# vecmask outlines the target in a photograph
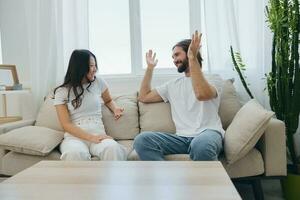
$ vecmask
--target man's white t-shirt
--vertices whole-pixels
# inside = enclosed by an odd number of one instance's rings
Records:
[[[186,77],[184,76],[167,82],[159,87],[155,88],[159,94],[165,102],[169,102],[171,106],[171,111],[173,120],[176,127],[176,134],[180,136],[189,137],[193,137],[197,136],[202,132],[207,129],[215,130],[221,133],[223,137],[225,132],[222,127],[221,121],[218,112],[220,102],[220,98],[222,90],[222,86],[223,80],[219,77],[214,76],[211,80],[207,79],[210,84],[216,88],[217,92],[217,97],[213,99],[206,101],[199,101],[196,97],[193,89],[191,77]]]
[[[72,100],[76,98],[75,97],[73,90],[71,88],[69,99],[68,96],[68,88],[64,87],[61,87],[57,89],[55,94],[54,101],[54,105],[66,104],[71,117],[72,122],[89,117],[96,117],[100,119],[102,119],[101,103],[101,95],[107,88],[107,84],[102,78],[98,77],[91,84],[89,88],[87,90],[87,88],[89,84],[83,84],[84,92],[82,96],[81,95],[82,101],[81,106],[76,109],[75,109],[72,104]]]

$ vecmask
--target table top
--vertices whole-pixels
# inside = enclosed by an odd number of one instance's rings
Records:
[[[241,199],[238,193],[222,165],[219,161],[117,161],[42,161],[6,180],[0,184],[0,197],[4,199],[120,199],[124,200],[128,199],[132,200],[137,199],[213,199]]]

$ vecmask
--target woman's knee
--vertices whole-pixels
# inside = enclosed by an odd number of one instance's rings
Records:
[[[80,161],[86,161],[91,160],[91,156],[88,152],[80,151],[69,151],[62,153],[61,158],[61,160]]]
[[[105,146],[102,151],[101,151],[99,156],[101,160],[127,160],[127,152],[125,147],[113,140],[105,140],[101,142],[103,142]]]
[[[112,139],[106,139],[101,142],[102,144],[103,146],[104,144],[104,150],[108,150],[113,151],[119,150],[120,146],[120,145],[119,143]]]

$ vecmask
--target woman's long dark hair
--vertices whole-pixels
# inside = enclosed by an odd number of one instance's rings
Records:
[[[84,92],[84,89],[82,85],[82,81],[85,77],[87,79],[89,86],[88,84],[87,91],[93,81],[91,81],[85,76],[88,74],[90,65],[90,57],[92,56],[95,60],[96,68],[98,69],[96,57],[93,53],[88,50],[83,49],[81,50],[74,50],[71,55],[66,75],[65,74],[64,83],[53,90],[55,95],[56,90],[61,87],[66,87],[68,90],[68,99],[67,101],[69,102],[71,88],[73,90],[75,97],[71,102],[74,108],[76,109],[81,106],[82,100],[82,96]]]

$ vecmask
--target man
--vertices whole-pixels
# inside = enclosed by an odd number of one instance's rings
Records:
[[[143,132],[136,137],[134,143],[134,147],[141,160],[164,160],[164,155],[173,154],[189,154],[192,160],[217,160],[222,147],[224,133],[218,113],[218,109],[220,102],[220,97],[222,85],[221,79],[218,81],[208,81],[204,76],[202,70],[202,60],[199,52],[201,40],[201,35],[196,31],[191,40],[184,40],[176,44],[173,48],[173,52],[172,59],[179,73],[185,72],[185,76],[170,81],[154,89],[151,89],[151,82],[153,71],[157,63],[156,54],[149,50],[146,54],[147,67],[145,75],[141,85],[139,96],[139,101],[146,103],[159,102],[164,101],[170,103],[171,107],[172,118],[176,127],[176,134],[157,132]]]

